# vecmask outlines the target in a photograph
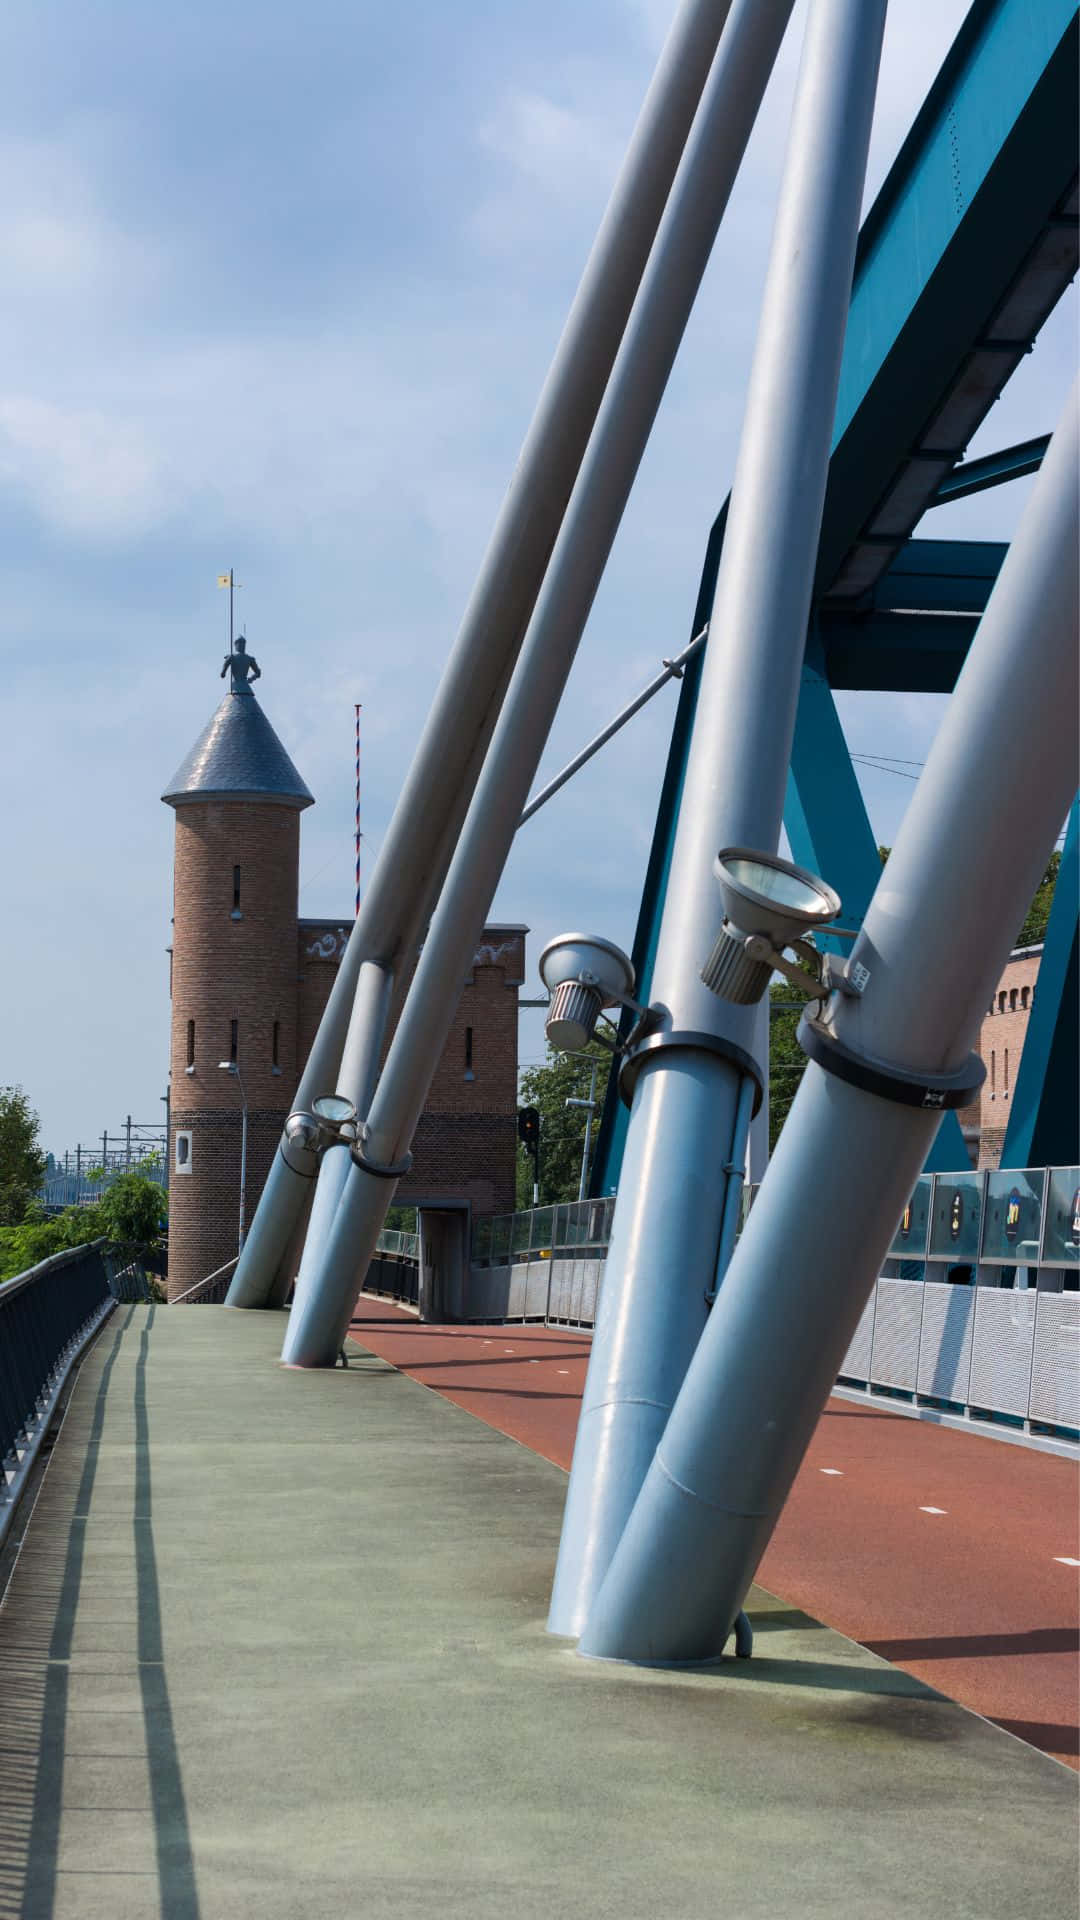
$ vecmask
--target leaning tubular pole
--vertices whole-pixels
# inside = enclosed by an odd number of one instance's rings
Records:
[[[862,997],[835,996],[803,1040],[811,1060],[714,1310],[579,1644],[582,1653],[644,1661],[696,1660],[719,1654],[740,1609],[948,1100],[959,1099],[982,1067],[970,1054],[986,1007],[1076,786],[1078,683],[1077,539],[1080,533],[1078,392],[1075,386],[852,953],[869,974]]]
[[[757,0],[737,0],[730,17],[567,517],[450,871],[368,1116],[364,1136],[317,1269],[306,1257],[282,1353],[287,1364],[332,1365],[399,1175],[455,1008],[456,998],[510,846],[675,356],[786,25],[788,0],[762,8]]]
[[[352,1003],[364,961],[394,971],[418,939],[441,886],[470,801],[732,1],[683,0],[666,42],[550,370],[416,754],[400,796],[295,1097],[297,1112],[337,1085]],[[278,1273],[318,1172],[316,1155],[282,1138],[227,1297],[229,1306],[263,1307],[280,1298]],[[355,1089],[341,1084],[340,1092],[355,1101]]]
[[[742,1079],[752,1073],[758,1011],[718,1001],[699,978],[722,912],[711,866],[718,848],[738,843],[772,852],[778,840],[815,564],[886,0],[814,0],[806,32],[761,314],[651,991],[665,1021],[638,1058],[620,1190],[578,1430],[548,1625],[553,1633],[578,1637],[643,1480],[703,1328],[715,1285],[729,1168],[743,1159],[736,1130]]]

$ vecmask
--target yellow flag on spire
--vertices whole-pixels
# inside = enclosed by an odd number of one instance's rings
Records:
[[[230,574],[220,574],[217,578],[217,584],[219,588],[229,587],[230,583]]]

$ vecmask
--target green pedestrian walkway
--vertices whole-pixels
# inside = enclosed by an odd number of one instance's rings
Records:
[[[566,1479],[559,1470],[369,1355],[332,1374],[282,1371],[280,1315],[120,1307],[84,1363],[0,1612],[0,1915],[3,1920],[324,1920],[416,1915],[417,1920],[700,1920],[851,1916],[853,1920],[1076,1919],[1076,1779],[1064,1769],[767,1595],[753,1595],[754,1661],[677,1674],[586,1663],[543,1630]]]

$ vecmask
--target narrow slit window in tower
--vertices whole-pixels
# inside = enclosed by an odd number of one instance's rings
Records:
[[[473,1029],[470,1025],[465,1028],[465,1068],[464,1077],[466,1081],[472,1081],[475,1077],[473,1069]]]
[[[236,909],[240,907],[240,882],[241,870],[239,865],[234,865],[233,872],[233,908]]]
[[[272,1027],[272,1065],[274,1069],[280,1069],[279,1049],[280,1039],[280,1021],[274,1020]]]
[[[233,1019],[230,1023],[230,1064],[238,1064],[238,1019]]]
[[[990,1088],[991,1098],[996,1097],[996,1051],[991,1049],[990,1062]]]
[[[187,1067],[193,1067],[195,1063],[195,1019],[189,1019],[187,1023],[186,1058]]]

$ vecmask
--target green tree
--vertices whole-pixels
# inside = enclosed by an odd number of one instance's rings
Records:
[[[93,1209],[80,1209],[101,1214],[105,1224],[105,1231],[111,1243],[123,1252],[146,1253],[158,1245],[167,1211],[167,1194],[161,1186],[133,1170],[119,1175],[105,1190]]]
[[[548,1047],[546,1064],[524,1070],[519,1080],[519,1105],[536,1107],[540,1115],[540,1198],[542,1205],[577,1198],[587,1118],[586,1109],[566,1107],[567,1098],[588,1098],[592,1061],[597,1061],[596,1103],[592,1139],[594,1149],[613,1055],[595,1041],[583,1052],[571,1055],[557,1052]],[[518,1146],[517,1203],[522,1209],[532,1206],[533,1156]]]
[[[785,980],[770,987],[769,1127],[769,1153],[774,1150],[781,1130],[797,1091],[806,1065],[806,1057],[798,1043],[796,1035],[801,1014],[810,997]]]
[[[38,1144],[39,1118],[22,1088],[18,1086],[0,1087],[0,1226],[16,1227],[25,1217],[44,1176],[47,1156]]]
[[[30,1206],[20,1224],[0,1228],[0,1281],[24,1271],[56,1253],[103,1238],[117,1254],[128,1257],[152,1255],[159,1246],[167,1207],[167,1195],[161,1186],[132,1171],[116,1178],[97,1203],[70,1207],[52,1218],[37,1204]]]
[[[1022,947],[1038,944],[1044,940],[1061,861],[1061,851],[1054,851],[1051,855],[1045,871],[1015,942],[1015,946]]]

